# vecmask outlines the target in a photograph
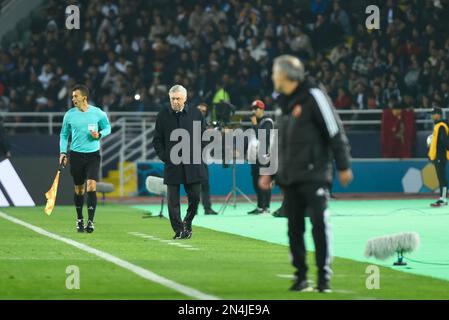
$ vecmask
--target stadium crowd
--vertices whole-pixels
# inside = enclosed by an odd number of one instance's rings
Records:
[[[64,111],[70,105],[70,88],[77,83],[85,83],[92,91],[92,102],[108,111],[157,111],[168,103],[167,90],[173,83],[180,83],[188,89],[190,103],[206,102],[213,105],[221,100],[229,101],[239,109],[247,109],[252,99],[262,99],[272,109],[273,91],[271,80],[271,67],[274,56],[287,53],[299,56],[307,65],[310,81],[323,83],[338,109],[399,108],[449,106],[449,2],[444,0],[374,1],[357,0],[353,1],[323,0],[292,1],[288,0],[147,1],[139,0],[66,1],[48,0],[42,9],[41,19],[32,20],[29,40],[0,49],[0,111]],[[80,6],[81,27],[78,31],[65,29],[65,7],[73,2]],[[371,4],[378,4],[381,10],[380,30],[367,31],[365,24],[366,17],[365,8]]]

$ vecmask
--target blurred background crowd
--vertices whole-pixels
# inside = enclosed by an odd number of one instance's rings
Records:
[[[42,13],[31,21],[30,28],[22,40],[3,45],[0,51],[0,111],[63,111],[70,107],[70,88],[77,83],[85,83],[91,90],[91,102],[107,111],[156,111],[168,104],[167,89],[176,82],[188,88],[190,103],[204,102],[214,105],[222,100],[231,102],[239,110],[248,109],[252,99],[263,99],[269,111],[273,106],[273,90],[271,80],[271,66],[274,57],[283,54],[295,54],[307,64],[309,81],[325,85],[337,109],[364,109],[449,107],[449,2],[444,0],[369,0],[346,1],[332,0],[257,0],[249,1],[227,0],[150,1],[136,0],[66,1],[48,0],[42,8]],[[65,29],[65,7],[70,4],[79,4],[81,15],[81,27],[78,31]],[[376,3],[380,8],[381,21],[380,30],[368,31],[365,25],[366,18],[365,7]]]

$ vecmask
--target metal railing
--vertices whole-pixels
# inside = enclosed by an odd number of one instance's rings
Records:
[[[48,134],[54,134],[56,129],[62,127],[62,120],[65,112],[0,112],[0,117],[4,117],[4,125],[8,128],[47,128]],[[364,110],[336,110],[341,117],[344,125],[357,125],[362,126],[366,125],[381,124],[381,119],[382,109],[374,109]],[[109,119],[119,119],[123,117],[127,119],[140,119],[155,120],[158,112],[108,112]],[[418,116],[416,120],[416,124],[432,124],[432,120],[424,115],[431,111],[431,109],[415,108],[414,111]],[[373,114],[377,119],[347,119],[347,116],[356,118],[362,116],[368,116]],[[251,111],[237,111],[235,116],[251,116]],[[265,112],[269,115],[275,116],[275,111]],[[442,109],[445,114],[449,112],[449,109]],[[15,121],[16,118],[20,118],[20,121]]]
[[[131,178],[127,173],[131,171],[138,161],[155,160],[157,157],[152,145],[152,138],[154,133],[155,123],[157,112],[107,112],[111,123],[112,133],[102,141],[102,163],[100,173],[102,179],[103,169],[112,164],[118,164],[119,176],[119,185],[120,195],[124,197],[124,187]],[[37,113],[23,112],[12,112],[0,114],[4,119],[4,126],[7,128],[45,128],[46,132],[51,135],[58,133],[62,123],[64,112],[41,112]],[[337,110],[345,126],[356,126],[365,127],[380,126],[382,122],[381,117],[383,110]],[[427,125],[427,129],[431,126],[433,122],[427,115],[432,109],[414,109],[416,116],[416,123],[422,125]],[[252,124],[246,120],[242,120],[252,115],[252,111],[239,111],[235,114],[241,119],[238,123],[243,126],[248,126]],[[276,117],[275,112],[266,112],[267,115]],[[449,109],[443,109],[444,113],[448,113]],[[16,122],[19,116],[21,122]],[[370,118],[365,119],[366,115]],[[375,119],[371,119],[374,115]]]
[[[62,123],[65,112],[0,112],[0,117],[4,118],[4,126],[11,129],[20,128],[46,128],[46,132],[51,135],[55,134],[55,129],[59,129],[57,133],[59,133],[60,128],[62,127]],[[111,125],[116,121],[124,117],[128,119],[143,119],[141,118],[150,119],[155,119],[157,115],[157,112],[108,112],[108,117],[115,120],[111,120]],[[19,117],[21,121],[14,121]]]
[[[114,116],[121,116],[116,120],[111,121],[112,134],[104,138],[102,145],[102,157],[101,174],[105,167],[111,164],[117,163],[119,172],[119,191],[121,196],[124,196],[124,187],[132,177],[128,173],[135,167],[135,162],[139,161],[152,160],[155,156],[155,152],[150,144],[154,129],[154,117],[157,115],[153,113],[145,114],[140,114],[137,118],[135,114],[116,114],[110,113],[109,116],[114,119]]]
[[[151,160],[155,156],[154,150],[152,153],[148,152],[151,147],[152,150],[152,144],[150,147],[151,137],[154,133],[155,123],[149,123],[144,119],[142,119],[140,134],[126,142],[125,135],[125,130],[122,130],[122,147],[120,148],[119,159],[119,185],[120,195],[124,197],[124,186],[133,177],[126,174],[136,166],[136,162],[141,161]],[[153,157],[149,158],[150,153]]]

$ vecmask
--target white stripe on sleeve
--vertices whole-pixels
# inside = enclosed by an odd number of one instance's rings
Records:
[[[339,129],[331,106],[325,94],[321,90],[316,88],[311,88],[310,92],[315,99],[320,110],[326,125],[327,129],[329,133],[330,137],[334,137],[339,131]]]

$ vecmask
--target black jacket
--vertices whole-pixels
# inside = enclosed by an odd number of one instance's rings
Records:
[[[258,140],[259,140],[259,129],[264,130],[265,130],[265,148],[267,156],[270,152],[271,140],[271,130],[272,130],[274,126],[274,122],[271,118],[267,116],[263,116],[261,119],[257,119],[257,125],[252,126],[254,131],[255,131],[255,135]],[[264,164],[262,164],[257,160],[256,166],[268,167],[270,163]]]
[[[310,86],[305,83],[301,85],[289,96],[281,95],[277,100],[283,114],[278,117],[276,123],[279,131],[278,172],[276,177],[277,183],[281,186],[288,186],[294,184],[312,182],[328,183],[332,182],[332,162],[335,158],[337,170],[341,171],[350,168],[350,147],[341,122],[327,94],[319,88]],[[301,110],[300,118],[295,118],[290,114],[297,105]]]
[[[160,111],[157,117],[155,131],[153,139],[153,145],[158,157],[165,163],[164,174],[164,184],[185,184],[198,183],[207,179],[206,169],[201,157],[202,149],[204,145],[201,141],[202,134],[206,128],[202,114],[198,109],[186,105],[182,112],[176,113],[169,107]],[[172,149],[181,139],[174,141],[170,141],[170,136],[173,131],[179,128],[185,129],[189,133],[190,139],[190,162],[187,164],[174,164],[170,158],[170,153]],[[194,121],[200,126],[196,136],[194,136]],[[194,150],[195,156],[201,162],[194,165]]]

